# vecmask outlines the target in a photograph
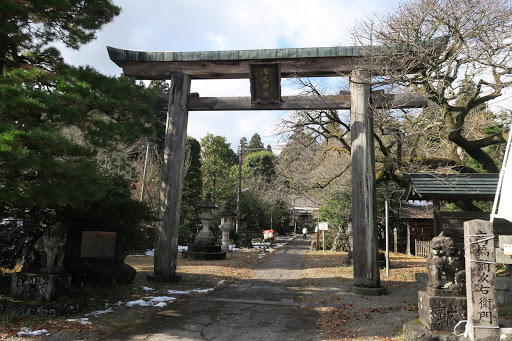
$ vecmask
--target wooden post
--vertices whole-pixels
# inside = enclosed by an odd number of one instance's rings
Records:
[[[154,275],[148,275],[148,280],[161,281],[177,281],[180,277],[175,274],[177,262],[178,242],[178,232],[180,215],[185,147],[185,142],[187,131],[188,111],[186,110],[187,100],[190,88],[190,77],[181,73],[174,73],[172,77],[166,126],[165,137],[164,160],[162,170],[160,200],[160,221],[156,229],[156,240],[154,266]]]
[[[500,336],[498,320],[498,307],[496,287],[496,274],[495,272],[496,264],[493,229],[493,223],[488,221],[478,220],[464,221],[464,232],[465,256],[466,278],[467,312],[467,327],[469,339],[472,340],[484,341],[499,340]]]
[[[434,237],[439,235],[442,231],[442,221],[440,207],[440,200],[436,198],[436,199],[433,200],[433,212],[434,232]]]
[[[407,224],[407,232],[406,249],[406,254],[409,256],[411,256],[411,233],[410,218],[408,218],[407,221],[406,226]]]
[[[365,70],[354,70],[351,75],[350,81],[351,99],[351,116],[352,198],[353,255],[354,283],[352,290],[356,293],[370,295],[381,295],[386,293],[385,289],[380,287],[380,277],[378,263],[378,252],[375,179],[375,163],[373,129],[373,116],[369,106],[371,87],[371,77],[369,72]],[[378,290],[363,290],[366,289],[380,289]]]

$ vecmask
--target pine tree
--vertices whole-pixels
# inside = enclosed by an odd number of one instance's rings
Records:
[[[28,64],[43,67],[52,63],[55,49],[48,49],[49,44],[53,42],[60,42],[71,48],[77,48],[81,45],[91,41],[96,37],[94,33],[120,13],[120,8],[116,6],[109,0],[84,1],[80,0],[34,0],[18,1],[0,0],[0,74],[4,73],[4,67],[8,66],[10,68]]]

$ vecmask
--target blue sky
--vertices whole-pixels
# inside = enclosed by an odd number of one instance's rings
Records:
[[[220,0],[216,1],[198,0],[114,0],[115,4],[123,8],[121,14],[99,32],[96,40],[75,51],[60,47],[66,62],[75,65],[88,65],[107,75],[119,75],[122,70],[109,59],[106,46],[128,49],[152,51],[199,51],[332,46],[352,45],[346,30],[358,20],[377,12],[385,12],[392,9],[399,1],[307,0]],[[255,133],[260,134],[265,145],[270,144],[274,146],[280,143],[274,135],[275,122],[287,112],[248,111],[244,112],[189,112],[188,134],[198,139],[209,133],[225,136],[233,149],[237,148],[239,139],[244,136],[249,139]],[[245,80],[206,80],[192,82],[192,92],[197,92],[202,96],[250,96],[249,83]],[[283,94],[290,90],[283,86]]]

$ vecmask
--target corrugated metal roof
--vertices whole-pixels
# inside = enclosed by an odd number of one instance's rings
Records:
[[[489,173],[484,174],[478,173],[452,174],[430,174],[405,174],[411,181],[405,200],[416,200],[420,199],[424,200],[437,199],[455,200],[456,199],[481,200],[493,200],[496,192],[499,176],[499,174]]]

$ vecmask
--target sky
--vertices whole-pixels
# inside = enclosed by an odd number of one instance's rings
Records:
[[[121,14],[97,32],[97,39],[77,50],[71,50],[58,45],[66,62],[73,65],[90,66],[107,75],[118,75],[123,71],[109,59],[106,46],[133,50],[156,51],[174,51],[178,52],[286,48],[321,47],[352,45],[347,30],[359,20],[378,12],[391,10],[399,2],[390,0],[379,1],[375,0],[362,1],[344,0],[296,0],[219,0],[215,1],[201,0],[112,0],[123,9]],[[288,114],[284,111],[202,112],[189,112],[188,134],[199,140],[208,133],[225,136],[233,150],[237,149],[240,138],[245,137],[249,140],[255,132],[260,135],[265,146],[269,144],[277,151],[282,143],[275,134],[276,121]],[[192,80],[191,92],[198,92],[202,97],[215,96],[250,96],[249,80]],[[282,92],[285,96],[293,92],[284,82]]]

